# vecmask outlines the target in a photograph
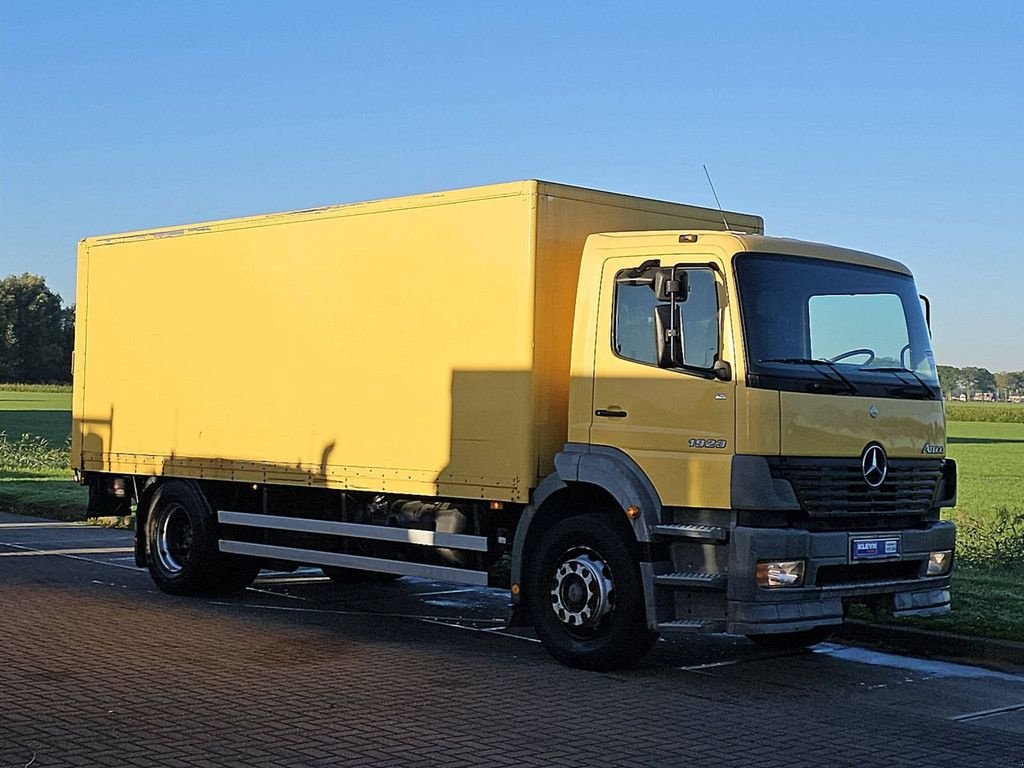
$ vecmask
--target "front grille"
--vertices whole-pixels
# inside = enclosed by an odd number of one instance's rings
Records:
[[[942,471],[942,460],[890,460],[886,479],[879,488],[873,489],[865,482],[859,458],[837,459],[780,457],[769,459],[773,476],[790,481],[802,509],[809,516],[822,518],[872,516],[917,516],[926,514],[932,506]]]

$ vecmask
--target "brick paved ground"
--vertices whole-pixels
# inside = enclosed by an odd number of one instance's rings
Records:
[[[913,766],[936,765],[1020,768],[1024,763],[1024,728],[1006,718],[956,723],[951,715],[1024,701],[1024,681],[1007,676],[952,677],[854,663],[822,653],[767,657],[742,640],[714,639],[685,644],[662,644],[639,669],[612,674],[585,673],[559,666],[534,641],[368,612],[426,616],[471,615],[473,627],[494,626],[492,610],[451,599],[423,597],[423,586],[408,582],[377,588],[371,599],[306,578],[290,587],[269,581],[238,599],[209,601],[173,598],[156,592],[145,573],[129,569],[125,554],[79,558],[0,556],[0,768],[62,766],[488,766]],[[123,542],[123,534],[91,535],[90,547]]]

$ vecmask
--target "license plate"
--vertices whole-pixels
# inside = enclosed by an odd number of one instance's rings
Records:
[[[851,560],[868,560],[894,558],[900,557],[901,551],[901,537],[885,537],[883,538],[875,538],[855,539],[851,541]]]

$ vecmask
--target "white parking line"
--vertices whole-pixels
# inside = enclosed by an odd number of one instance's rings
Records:
[[[676,668],[680,671],[684,671],[697,672],[709,669],[733,665],[747,661],[750,659],[736,659],[727,661],[699,664],[697,665],[687,666]]]
[[[442,595],[454,594],[479,591],[477,587],[470,587],[468,588],[463,588],[429,592],[416,593],[417,597],[433,596]]]
[[[305,602],[314,602],[309,598],[269,590],[261,589],[255,586],[249,586],[245,590],[269,595],[276,597],[302,601]],[[257,580],[256,584],[264,583]]]
[[[0,542],[0,546],[12,548],[20,550],[25,550],[29,554],[52,554],[58,556],[104,566],[125,569],[138,572],[141,570],[133,565],[127,565],[118,563],[111,560],[99,560],[75,554],[58,554],[55,550],[47,551],[40,551],[27,546],[4,542]],[[133,548],[123,548],[116,551],[128,553],[134,552]],[[9,555],[22,554],[20,553],[0,553],[0,556]],[[93,553],[97,550],[89,550],[87,551]]]
[[[968,722],[998,715],[1010,713],[1024,710],[1024,703],[1020,704],[1012,705],[992,709],[958,715],[950,718],[951,720],[961,722]]]
[[[908,656],[903,656],[830,643],[822,643],[811,650],[816,654],[822,654],[845,661],[899,669],[917,673],[929,678],[991,679],[1024,684],[1024,675],[1000,672],[984,668],[948,662],[924,659]]]
[[[134,552],[134,548],[114,547],[100,547],[98,548],[83,548],[69,549],[43,550],[28,548],[20,551],[10,552],[0,552],[0,557],[10,557],[43,556],[51,555],[60,556],[81,555],[100,554],[117,554]],[[3,543],[2,546],[19,547],[16,545]]]

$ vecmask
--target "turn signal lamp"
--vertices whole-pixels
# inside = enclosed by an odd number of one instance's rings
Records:
[[[631,520],[635,520],[640,515],[640,511],[639,506],[631,505],[626,508],[625,512],[627,517]]]
[[[762,587],[771,588],[798,587],[803,586],[805,567],[805,563],[801,560],[795,561],[763,561],[757,563],[755,575],[757,584]]]
[[[929,557],[926,576],[939,576],[948,573],[952,564],[952,551],[950,550],[932,552]]]

